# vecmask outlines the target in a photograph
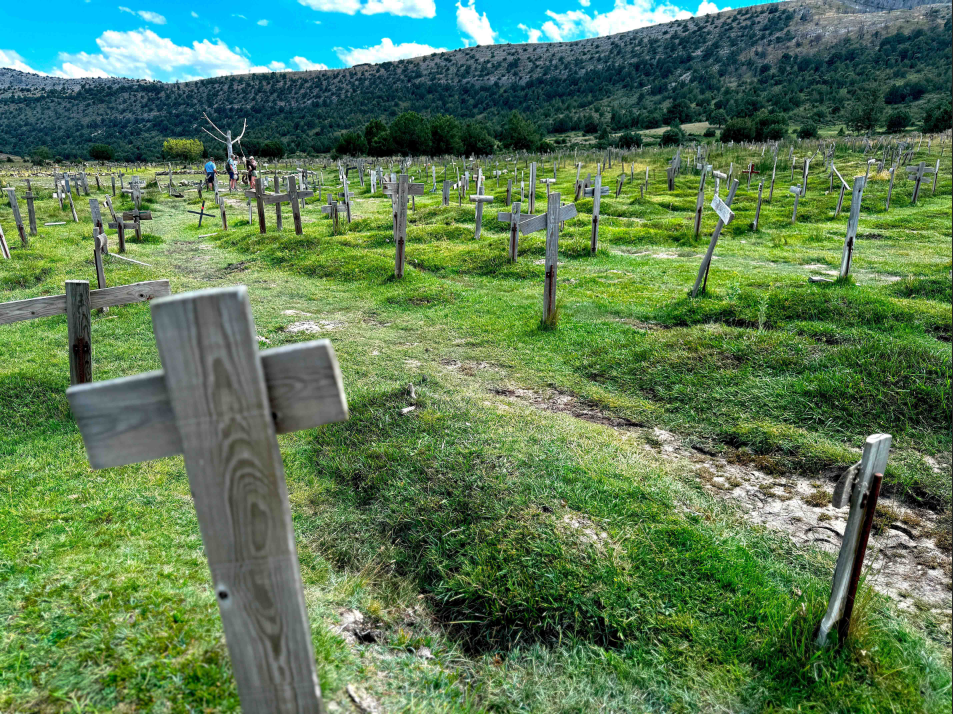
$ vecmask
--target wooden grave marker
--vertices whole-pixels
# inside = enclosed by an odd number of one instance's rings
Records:
[[[29,246],[29,242],[23,222],[14,188],[10,187],[4,189],[7,194],[10,206],[12,210],[14,219],[21,241],[22,246],[25,248]]]
[[[587,197],[591,196],[593,200],[590,249],[592,256],[596,254],[598,247],[598,232],[600,215],[601,197],[609,194],[610,188],[602,186],[602,174],[597,174],[592,188],[586,189],[584,192]]]
[[[510,212],[499,212],[497,215],[497,220],[509,224],[509,239],[508,254],[511,262],[516,262],[518,257],[518,249],[519,227],[520,222],[536,217],[532,215],[521,214],[521,202],[513,202]]]
[[[475,239],[480,239],[482,230],[483,208],[484,204],[491,203],[494,201],[494,197],[489,195],[480,195],[474,194],[469,197],[470,201],[475,203]]]
[[[153,327],[163,370],[94,384],[71,387],[66,393],[84,441],[92,469],[99,469],[183,454],[241,703],[244,712],[321,714],[323,709],[285,479],[277,435],[347,419],[347,406],[339,367],[331,344],[325,340],[290,345],[260,352],[246,288],[240,286],[170,296],[152,303]]]
[[[395,245],[395,278],[402,278],[404,274],[407,215],[407,205],[411,196],[424,195],[424,183],[411,183],[410,179],[407,174],[401,174],[397,180],[384,184],[384,194],[392,197],[393,206],[393,234]]]
[[[864,176],[858,176],[854,178],[849,216],[842,257],[842,261],[839,274],[839,278],[846,278],[850,271],[859,222],[859,216],[862,200],[862,196],[866,183]]]
[[[695,283],[691,292],[691,297],[695,299],[700,289],[703,293],[707,288],[707,281],[713,254],[723,227],[733,219],[734,215],[730,208],[739,184],[736,178],[731,184],[727,198],[724,202],[716,194],[711,204],[719,218],[711,238],[710,244],[702,261]]]
[[[543,322],[551,325],[556,309],[556,286],[557,280],[559,227],[561,223],[577,215],[577,210],[574,202],[561,207],[559,192],[553,192],[547,207],[547,212],[519,222],[520,234],[526,235],[541,230],[546,230],[545,270],[544,281],[543,312]]]

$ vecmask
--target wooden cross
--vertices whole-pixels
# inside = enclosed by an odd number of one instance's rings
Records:
[[[537,171],[536,164],[534,161],[530,166],[529,210],[529,213],[533,213],[535,209],[537,176]]]
[[[558,257],[558,247],[559,227],[561,223],[577,215],[577,210],[574,203],[560,206],[560,193],[555,192],[551,194],[546,213],[523,220],[519,224],[520,233],[525,235],[542,230],[546,230],[545,274],[544,281],[543,312],[543,324],[551,325],[556,309],[556,288]]]
[[[520,222],[537,217],[532,215],[521,214],[521,202],[514,202],[509,212],[499,212],[497,216],[497,221],[509,223],[509,258],[511,262],[516,262],[518,257],[518,248],[519,226]]]
[[[750,189],[751,178],[753,174],[760,174],[760,172],[754,169],[754,163],[749,163],[749,167],[746,170],[739,172],[747,175],[747,189]]]
[[[401,174],[398,180],[384,184],[384,194],[392,197],[393,207],[393,234],[395,245],[395,278],[402,278],[404,274],[407,215],[407,205],[411,196],[424,195],[424,183],[412,183],[406,174]]]
[[[477,195],[475,194],[470,196],[470,201],[475,203],[475,239],[480,239],[482,228],[483,206],[486,203],[491,203],[495,200],[493,196],[485,195]]]
[[[727,200],[723,201],[716,195],[713,199],[711,205],[719,217],[707,251],[702,261],[695,283],[691,292],[691,297],[696,298],[700,288],[703,293],[707,288],[707,279],[714,251],[723,228],[733,219],[734,215],[730,208],[740,181],[736,179],[731,182]]]
[[[595,256],[598,246],[598,232],[600,213],[601,197],[609,194],[610,188],[602,186],[602,174],[597,174],[593,187],[584,190],[585,195],[593,198],[591,234],[591,254]]]
[[[833,163],[831,165],[832,174],[837,176],[841,183],[841,187],[838,201],[835,209],[834,218],[838,218],[842,209],[844,197],[846,189],[850,187],[837,170]]]
[[[338,202],[331,196],[329,196],[327,205],[321,206],[321,212],[326,214],[332,219],[332,232],[335,236],[339,231],[339,221]]]
[[[451,180],[444,180],[442,186],[442,206],[449,206],[449,200],[451,185]]]
[[[757,232],[759,223],[761,206],[762,206],[762,200],[764,184],[763,180],[759,183],[758,192],[758,198],[757,202],[755,215],[754,220],[752,224],[752,230]]]
[[[212,216],[213,214],[204,212],[205,204],[205,200],[203,200],[199,211],[188,210],[187,212],[192,214],[199,215],[198,227],[201,228],[203,218],[207,216]]]
[[[37,228],[36,215],[34,201],[35,198],[32,192],[29,179],[27,181],[27,190],[25,194],[25,199],[27,204],[30,233],[31,236],[37,236]]]
[[[866,439],[861,460],[844,472],[834,489],[832,504],[837,509],[850,504],[850,509],[835,569],[828,608],[818,627],[816,642],[819,646],[825,646],[829,635],[836,624],[838,629],[839,641],[843,642],[848,634],[856,593],[863,567],[864,558],[884,472],[886,468],[892,437],[888,434],[874,434]],[[864,181],[864,176],[857,176],[860,181]]]
[[[701,173],[699,188],[697,197],[694,221],[694,238],[697,239],[700,233],[703,211],[705,195],[704,190],[707,175],[707,171],[703,166]]]
[[[894,183],[896,168],[892,166],[889,170],[890,177],[888,187],[888,191],[885,204],[885,212],[889,211],[890,204],[892,196],[892,191]]]
[[[183,454],[243,712],[319,714],[323,709],[281,455],[277,435],[348,419],[347,407],[340,370],[331,344],[325,340],[290,345],[260,352],[246,287],[238,286],[182,294],[153,301],[151,313],[162,370],[68,389],[67,398],[82,435],[91,467],[99,469]]]
[[[58,315],[67,314],[68,352],[71,385],[92,382],[91,320],[91,310],[150,300],[171,294],[168,280],[157,280],[90,291],[88,281],[65,281],[65,294],[0,303],[0,325]]]
[[[14,188],[10,187],[5,189],[14,218],[21,241],[23,248],[29,247],[29,242],[19,208],[17,199]]]
[[[539,180],[546,185],[547,201],[551,191],[551,186],[556,183],[556,178],[545,178]]]
[[[862,196],[866,181],[862,175],[854,178],[849,218],[842,256],[842,261],[839,276],[844,279],[849,275],[859,222],[859,216],[862,200]]]
[[[794,202],[792,218],[792,224],[796,222],[796,217],[799,200],[802,195],[802,186],[791,186],[788,192],[794,194]]]
[[[925,162],[920,162],[918,165],[905,167],[908,173],[908,179],[913,179],[915,183],[910,205],[916,205],[918,200],[922,182],[925,175],[935,173],[935,169],[927,168]]]
[[[146,220],[152,220],[152,216],[150,211],[140,211],[137,207],[131,211],[124,211],[122,214],[123,221],[131,221],[136,234],[137,240],[142,241],[142,236],[141,221]],[[111,229],[114,226],[110,225]]]
[[[125,229],[136,227],[132,224],[125,224],[115,212],[110,197],[106,196],[104,201],[112,217],[113,222],[107,224],[108,228],[117,230],[117,234],[119,246],[119,253],[125,253]]]
[[[806,158],[804,161],[801,186],[801,196],[806,196],[809,174],[809,168],[811,160],[810,158]]]
[[[257,206],[257,211],[260,234],[266,234],[265,212],[264,214],[265,198],[263,180],[256,181],[254,190],[246,190],[244,194],[248,200],[255,199]]]

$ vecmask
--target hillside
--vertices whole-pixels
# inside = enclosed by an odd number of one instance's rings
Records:
[[[482,46],[397,62],[336,70],[244,75],[173,84],[132,80],[59,80],[0,69],[0,151],[21,155],[40,144],[64,158],[85,158],[90,143],[110,143],[122,159],[158,158],[163,140],[171,136],[204,137],[199,128],[202,111],[207,110],[222,124],[249,119],[248,145],[279,137],[289,151],[318,152],[330,149],[339,133],[378,118],[389,119],[406,110],[484,120],[495,130],[504,115],[517,108],[547,131],[576,128],[591,115],[617,129],[646,129],[663,125],[676,116],[682,122],[706,119],[718,109],[731,116],[749,116],[761,109],[784,113],[792,123],[809,119],[822,125],[839,123],[839,116],[858,88],[872,86],[889,93],[888,100],[906,102],[916,117],[930,100],[950,96],[953,85],[950,4],[909,6],[911,0],[876,0],[848,3],[831,0],[795,0],[734,10],[610,36],[563,43]]]

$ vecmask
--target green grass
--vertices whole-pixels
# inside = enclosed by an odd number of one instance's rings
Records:
[[[852,462],[865,435],[884,429],[896,437],[885,485],[894,496],[949,513],[950,474],[937,475],[927,461],[950,453],[950,159],[936,196],[907,207],[905,183],[897,182],[890,214],[877,213],[887,189],[879,176],[866,193],[852,282],[808,285],[807,276],[838,268],[845,224],[816,174],[793,227],[786,185],[779,181],[758,233],[749,230],[756,193],[742,187],[713,262],[707,295],[687,298],[714,222],[706,213],[701,239],[690,236],[696,177],[681,176],[672,195],[665,191],[660,155],[646,154],[655,177],[644,201],[633,184],[603,202],[600,251],[589,257],[589,200],[560,236],[559,325],[540,325],[544,243],[540,233],[521,238],[519,262],[506,262],[506,229],[486,210],[481,241],[473,240],[473,206],[440,208],[439,193],[423,197],[409,220],[406,278],[394,281],[389,203],[358,190],[354,222],[336,237],[314,201],[305,210],[305,234],[259,232],[232,206],[227,234],[213,220],[199,231],[183,204],[152,193],[150,240],[129,244],[129,255],[154,269],[106,259],[109,285],[169,276],[175,292],[240,282],[248,285],[259,334],[273,346],[309,338],[283,329],[299,319],[325,320],[340,360],[351,412],[349,422],[280,437],[322,684],[328,698],[345,704],[344,684],[356,683],[380,697],[388,711],[530,712],[649,711],[949,711],[950,669],[948,627],[928,612],[910,620],[865,587],[852,638],[843,649],[817,651],[811,635],[827,604],[833,559],[746,523],[733,509],[707,495],[692,472],[653,456],[630,434],[500,397],[510,387],[570,394],[606,415],[677,432],[694,445],[752,455],[764,468],[807,476]],[[0,709],[14,711],[227,711],[239,708],[181,457],[92,473],[66,403],[65,317],[0,327],[0,619]],[[77,201],[82,223],[47,228],[0,267],[3,300],[59,293],[65,279],[93,278],[88,207]],[[94,377],[99,380],[159,368],[147,305],[129,305],[93,317]],[[338,612],[354,606],[385,633],[380,644],[351,647],[333,631]],[[70,215],[50,199],[39,202],[40,223]],[[851,153],[836,159],[844,176],[864,159]],[[556,184],[566,197],[575,175],[567,167]],[[717,166],[749,159],[736,150],[717,157]],[[422,645],[432,649],[433,661],[412,656]],[[3,204],[0,219],[10,237],[10,210]]]

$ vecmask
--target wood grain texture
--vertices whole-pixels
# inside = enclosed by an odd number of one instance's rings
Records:
[[[849,275],[859,222],[859,216],[862,200],[862,196],[866,181],[863,176],[857,176],[854,180],[847,230],[842,255],[842,261],[839,273],[839,277],[843,278]]]
[[[96,383],[92,389],[69,390],[67,394],[75,418],[83,436],[91,466],[95,469],[108,468],[182,453],[182,442],[172,411],[163,371]],[[348,411],[340,372],[333,348],[326,339],[265,350],[259,353],[266,382],[270,407],[277,433],[288,433],[347,419]]]
[[[66,307],[68,340],[68,358],[71,386],[92,382],[91,322],[90,290],[88,281],[66,281],[64,298]]]
[[[96,309],[149,300],[171,294],[168,280],[158,280],[131,284],[90,291],[90,309]],[[0,324],[4,324],[50,316],[66,314],[66,295],[56,295],[8,302],[0,304]]]
[[[243,710],[247,712],[323,712],[281,457],[257,346],[256,332],[245,287],[201,291],[157,300],[152,306],[153,324],[173,413],[180,428],[185,463]]]
[[[692,298],[696,297],[699,290],[703,284],[707,284],[707,277],[713,254],[722,230],[725,224],[720,217],[714,230],[708,248],[700,266],[696,280],[691,293]],[[731,184],[725,204],[730,208],[739,184],[738,180],[734,180]]]
[[[856,558],[861,529],[866,510],[866,499],[875,473],[881,473],[885,471],[892,438],[889,434],[875,434],[866,439],[860,465],[850,497],[850,510],[833,578],[832,591],[827,611],[819,626],[816,642],[822,646],[826,644],[828,635],[843,613],[846,602],[850,576]]]

